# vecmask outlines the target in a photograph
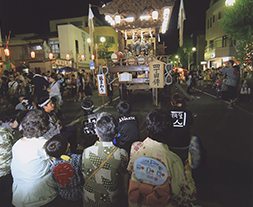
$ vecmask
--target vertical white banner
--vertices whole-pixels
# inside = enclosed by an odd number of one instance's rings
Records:
[[[99,96],[107,96],[107,87],[106,78],[105,74],[98,74],[97,76],[97,80],[98,92]]]

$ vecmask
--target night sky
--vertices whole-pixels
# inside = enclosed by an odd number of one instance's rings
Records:
[[[94,0],[92,1],[82,0],[25,0],[21,1],[13,0],[0,0],[0,20],[2,37],[8,36],[8,32],[11,31],[12,35],[28,33],[33,33],[44,34],[49,32],[49,20],[65,18],[84,16],[88,14],[88,7],[89,3],[97,6],[101,5],[101,0]],[[186,15],[186,20],[184,24],[184,36],[188,36],[196,31],[205,31],[205,13],[209,6],[210,0],[184,0],[184,4]],[[177,0],[174,7],[171,18],[169,28],[165,34],[161,36],[161,42],[165,41],[167,48],[166,52],[169,54],[176,53],[178,46],[178,37],[177,22],[180,0]],[[92,7],[95,16],[105,23],[104,16],[100,15],[97,8]],[[103,2],[109,2],[108,0]]]

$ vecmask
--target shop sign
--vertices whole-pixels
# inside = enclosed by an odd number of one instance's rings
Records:
[[[160,61],[156,60],[149,64],[149,87],[152,88],[164,88],[164,64],[166,64]]]
[[[98,74],[97,76],[97,80],[98,92],[99,96],[107,96],[107,90],[106,75],[104,74]]]
[[[55,60],[57,61],[55,61],[57,65],[67,66],[71,66],[72,65],[72,61],[63,60],[57,59]]]

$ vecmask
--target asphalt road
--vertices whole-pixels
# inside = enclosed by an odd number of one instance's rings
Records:
[[[244,102],[232,110],[226,108],[228,102],[221,100],[216,100],[208,88],[205,93],[195,92],[196,99],[187,102],[187,108],[191,110],[194,115],[194,124],[191,129],[191,134],[200,138],[207,153],[207,160],[205,166],[199,169],[193,170],[193,176],[197,187],[199,200],[218,203],[225,207],[239,207],[237,206],[249,207],[253,206],[252,176],[253,150],[253,145],[252,140],[253,136],[253,113],[252,102]],[[144,123],[147,113],[152,109],[157,108],[170,109],[169,99],[164,94],[162,89],[159,93],[159,103],[156,107],[152,101],[151,92],[140,90],[135,92],[127,99],[132,105],[132,114],[136,115],[139,121],[140,129],[140,135],[143,139],[147,136]],[[114,100],[111,104],[107,104],[108,97],[103,98],[105,104],[103,108],[103,99],[97,95],[97,91],[93,91],[92,99],[97,113],[104,111],[111,113],[115,117],[119,116],[116,110],[119,100],[117,88],[114,89]],[[63,122],[66,125],[77,119],[82,115],[81,102],[69,102],[65,101],[62,110],[66,118]],[[171,93],[177,92],[182,93],[173,86]]]

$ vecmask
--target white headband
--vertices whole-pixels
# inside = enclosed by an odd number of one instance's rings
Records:
[[[46,100],[46,101],[40,104],[37,105],[42,108],[44,106],[51,100],[49,99]]]
[[[86,108],[82,106],[80,107],[83,108],[85,110],[89,110],[93,108],[94,106],[95,105],[90,106],[92,107]]]

